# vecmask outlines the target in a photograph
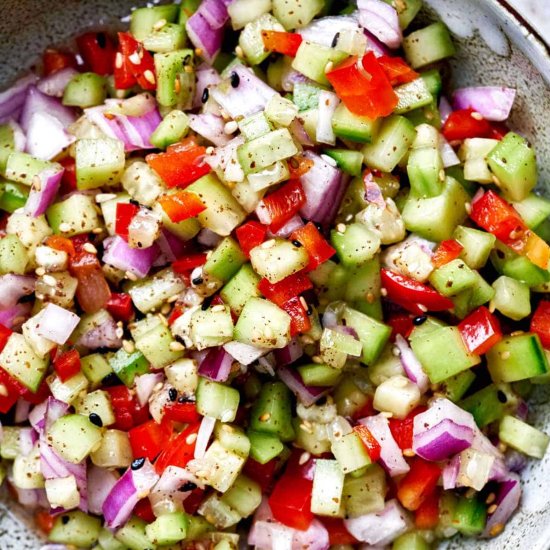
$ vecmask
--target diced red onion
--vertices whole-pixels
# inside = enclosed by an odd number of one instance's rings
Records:
[[[171,263],[183,255],[186,249],[186,244],[174,234],[163,228],[160,233],[156,241],[160,254],[159,256],[153,265],[164,265],[167,263]]]
[[[224,80],[218,85],[212,88],[210,92],[212,96],[215,100],[230,117],[234,119],[240,116],[246,117],[263,110],[266,106],[268,102],[277,92],[270,87],[260,79],[249,69],[242,65],[233,67],[232,72],[239,76],[239,82],[238,86],[234,88],[231,84],[229,79]]]
[[[53,303],[49,303],[35,316],[38,322],[36,332],[40,336],[61,345],[65,344],[71,334],[78,324],[80,320],[79,316]]]
[[[117,327],[113,318],[109,315],[101,325],[94,327],[80,337],[76,344],[87,348],[91,350],[99,348],[105,348],[116,349],[121,347],[122,343],[121,338],[117,336]]]
[[[453,489],[457,487],[457,480],[460,468],[460,455],[455,455],[445,466],[442,471],[442,481],[444,490],[448,490]]]
[[[18,330],[26,319],[29,317],[32,309],[32,304],[28,303],[19,303],[14,306],[4,309],[0,311],[0,324],[1,324],[13,330]]]
[[[93,465],[88,470],[88,486],[89,490],[88,499],[88,504],[89,512],[93,514],[100,515],[102,514],[102,507],[108,495],[118,480],[119,476],[116,472]]]
[[[17,120],[21,114],[27,95],[28,88],[36,82],[37,76],[33,74],[30,74],[16,81],[14,85],[6,90],[0,93],[0,125],[12,119]]]
[[[14,490],[17,496],[17,501],[23,506],[28,509],[33,509],[40,507],[44,505],[45,490],[41,489],[22,489],[12,484],[11,488]],[[50,506],[46,498],[46,507]]]
[[[208,353],[199,366],[198,372],[203,377],[213,381],[222,382],[226,381],[230,375],[233,358],[222,346],[209,349]]]
[[[274,233],[268,230],[268,237],[278,237],[287,238],[291,233],[300,228],[304,226],[304,223],[299,215],[296,215],[286,222],[284,226]]]
[[[324,387],[306,386],[297,371],[286,367],[282,367],[277,370],[277,375],[306,407],[313,404],[327,393],[328,389]]]
[[[339,169],[325,161],[317,154],[310,151],[306,151],[303,156],[313,161],[313,166],[303,175],[300,178],[306,198],[306,203],[299,212],[306,219],[323,224],[330,224],[338,209],[346,187],[346,180]]]
[[[45,213],[47,209],[53,202],[57,194],[61,181],[65,169],[60,165],[55,164],[53,168],[47,168],[41,171],[35,180],[32,184],[29,196],[24,207],[24,212],[30,216],[37,217]]]
[[[44,94],[55,97],[62,97],[65,89],[67,85],[78,72],[77,70],[71,67],[65,67],[39,80],[36,86]]]
[[[14,422],[17,424],[24,422],[28,419],[29,415],[30,409],[32,405],[30,402],[20,398],[17,400],[14,417]]]
[[[216,419],[208,416],[204,416],[201,421],[198,432],[194,452],[194,458],[199,460],[203,458],[205,454],[216,423]]]
[[[447,119],[453,111],[451,104],[445,96],[441,96],[440,100],[439,101],[439,109],[440,113],[441,121],[444,125]]]
[[[402,336],[398,334],[395,341],[396,345],[400,352],[400,360],[403,367],[408,378],[418,386],[422,393],[426,392],[429,386],[429,379],[424,371],[422,366],[407,342]]]
[[[391,50],[387,47],[372,33],[365,29],[364,33],[367,38],[367,44],[366,51],[371,51],[376,57],[380,57],[384,55],[391,55]]]
[[[186,29],[189,39],[195,48],[200,48],[202,57],[210,64],[214,61],[221,48],[223,37],[223,28],[213,28],[205,17],[198,10],[186,21]]]
[[[388,419],[384,416],[380,414],[379,415],[363,418],[357,422],[366,426],[380,445],[381,449],[380,461],[383,466],[391,477],[399,476],[408,472],[410,468],[403,456],[401,450],[395,441],[389,427]]]
[[[147,496],[159,479],[159,477],[154,468],[147,459],[142,467],[137,470],[132,470],[130,467],[115,484],[106,498],[102,507],[102,511],[108,528],[112,529],[116,529],[123,525],[130,517],[134,508],[138,501]]]
[[[229,18],[226,4],[220,0],[203,0],[200,5],[197,11],[204,17],[212,29],[219,29],[223,27]]]
[[[34,86],[30,86],[27,91],[24,107],[20,119],[20,125],[24,132],[28,133],[31,119],[35,113],[47,113],[59,121],[63,128],[66,128],[76,121],[76,117],[73,109],[62,105],[60,100],[42,93]]]
[[[360,31],[360,27],[358,23],[357,18],[353,15],[341,15],[337,16],[331,16],[319,18],[314,20],[306,26],[295,31],[301,35],[304,40],[327,47],[332,47],[336,34],[343,34],[355,31]]]
[[[285,347],[277,349],[273,351],[277,366],[284,367],[282,366],[287,366],[293,363],[303,356],[303,348],[298,339],[295,336]]]
[[[505,461],[505,465],[508,470],[512,472],[518,473],[522,471],[526,466],[528,462],[527,458],[524,454],[519,452],[512,449],[510,449],[506,452]]]
[[[440,461],[459,453],[464,450],[470,447],[473,440],[473,431],[471,428],[457,424],[452,419],[444,419],[437,425],[429,429],[414,434],[413,441],[413,449],[418,456],[430,461]]]
[[[363,179],[365,187],[365,198],[367,202],[375,204],[382,208],[386,208],[386,203],[381,190],[379,186],[375,181],[373,176],[371,172],[367,171],[364,176]]]
[[[153,392],[153,390],[158,383],[162,383],[164,379],[163,372],[157,372],[155,373],[150,373],[144,374],[135,378],[136,394],[139,402],[141,406],[145,406]]]
[[[19,432],[19,448],[21,455],[26,456],[33,450],[34,446],[38,439],[38,435],[32,428],[28,427],[22,427]]]
[[[500,486],[496,499],[497,508],[495,512],[489,516],[484,530],[481,536],[487,538],[495,536],[494,530],[498,529],[500,533],[500,526],[506,524],[508,520],[518,507],[522,493],[520,479],[516,474],[510,474],[508,479],[503,482]]]
[[[216,70],[205,63],[203,63],[197,67],[196,72],[195,70],[196,82],[195,91],[193,101],[193,108],[199,108],[202,104],[202,99],[205,89],[216,85],[222,80],[219,74]]]
[[[149,496],[153,511],[157,516],[179,510],[183,510],[183,501],[191,494],[192,490],[181,491],[182,486],[189,482],[193,483],[199,487],[203,487],[200,480],[186,469],[174,466],[168,466],[164,471],[152,490]]]
[[[22,297],[33,293],[35,288],[35,281],[34,277],[14,274],[6,274],[0,276],[0,310],[13,307],[17,304],[18,300]]]
[[[57,419],[66,414],[69,408],[69,405],[51,396],[48,396],[47,400],[35,406],[29,415],[29,421],[31,425],[37,432],[41,434],[51,426]]]
[[[336,137],[332,128],[332,118],[337,107],[340,102],[339,98],[332,92],[324,90],[320,92],[318,100],[318,117],[316,129],[316,137],[318,142],[333,145],[335,144]]]
[[[43,160],[50,160],[58,155],[76,140],[75,136],[68,133],[60,120],[48,112],[36,111],[30,118],[27,125],[26,138],[26,151],[34,157]]]
[[[222,237],[211,230],[207,228],[203,228],[199,233],[197,237],[197,241],[202,245],[209,248],[213,248],[217,246],[222,239]]]
[[[439,150],[444,167],[446,168],[460,164],[460,160],[456,154],[454,150],[446,139],[441,135],[439,137]]]
[[[380,512],[369,513],[355,518],[344,519],[344,524],[347,530],[358,540],[373,545],[377,545],[384,546],[392,542],[395,538],[408,531],[411,527],[411,522],[406,512],[394,498],[386,503],[385,508]]]
[[[296,83],[312,83],[312,80],[307,77],[301,73],[293,69],[292,70],[291,66],[284,68],[281,78],[281,87],[283,91],[292,92]]]
[[[516,93],[516,89],[497,86],[481,86],[479,87],[473,87],[461,88],[454,91],[453,96],[453,105],[455,109],[465,109],[470,108],[482,115],[486,119],[492,121],[503,121],[508,118],[514,102]]]
[[[381,0],[358,0],[357,4],[359,11],[359,23],[367,30],[387,46],[393,49],[400,47],[403,37],[399,23],[397,11],[389,4]]]
[[[271,376],[275,376],[275,372],[276,362],[275,357],[273,352],[271,352],[266,355],[259,358],[258,363],[255,367],[256,370],[261,373],[266,373]]]
[[[225,146],[230,141],[231,137],[227,134],[224,131],[225,122],[222,117],[211,113],[204,113],[200,114],[189,114],[189,125],[191,129],[204,138],[217,146]]]
[[[240,342],[233,341],[223,345],[224,350],[236,361],[241,364],[246,366],[251,364],[255,361],[259,359],[270,350]]]
[[[104,240],[104,247],[103,262],[108,264],[125,272],[128,271],[138,278],[142,278],[146,277],[153,264],[154,261],[158,255],[158,247],[154,245],[148,248],[141,249],[137,248],[132,248],[119,236],[114,236]]]
[[[515,416],[519,419],[523,421],[526,421],[528,416],[529,411],[529,407],[527,403],[524,399],[519,399],[515,414]]]

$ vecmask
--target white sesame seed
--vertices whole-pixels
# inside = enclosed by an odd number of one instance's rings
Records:
[[[120,339],[124,334],[124,330],[120,327],[118,327],[115,331],[115,333],[116,337]]]
[[[71,231],[71,226],[70,224],[66,222],[62,222],[59,226],[59,230],[63,233],[67,233],[67,232]]]
[[[505,360],[509,359],[511,355],[510,351],[505,351],[500,354],[500,355],[503,360]]]
[[[312,361],[317,364],[322,364],[323,362],[322,358],[320,356],[316,355],[315,354],[312,358]]]
[[[170,296],[167,301],[169,302],[167,303],[172,303],[178,300],[179,296],[179,294],[177,294]]]
[[[163,384],[162,382],[158,382],[153,388],[153,392],[157,392],[161,390],[163,386]]]
[[[392,353],[395,357],[399,357],[401,353],[398,347],[397,346],[393,346],[392,349]]]
[[[143,74],[144,77],[149,83],[154,84],[156,82],[154,73],[149,69],[147,69]]]
[[[126,271],[125,273],[125,277],[130,280],[133,281],[137,281],[138,277],[133,273],[129,271]]]
[[[216,149],[212,146],[210,146],[206,148],[206,154],[210,155],[214,154],[215,150]]]
[[[191,433],[186,439],[186,444],[191,445],[195,442],[198,436],[198,434],[196,433]]]
[[[211,309],[212,312],[220,312],[225,310],[225,306],[221,304],[214,305]]]
[[[329,61],[326,65],[324,71],[326,73],[330,72],[333,69],[334,65],[332,61]]]
[[[99,227],[92,229],[92,233],[97,234],[99,234],[103,232],[103,228]]]
[[[240,46],[236,46],[235,51],[237,57],[242,58],[244,57],[244,52]]]
[[[125,352],[130,354],[134,352],[135,350],[135,348],[134,343],[128,340],[123,340],[122,342],[122,346]]]
[[[171,351],[182,351],[186,348],[180,342],[174,341],[170,343],[169,347]]]
[[[96,204],[97,203],[102,203],[116,198],[117,196],[116,194],[112,193],[98,193],[95,197]]]
[[[159,31],[157,30],[161,30],[167,23],[167,20],[163,18],[158,21],[153,25],[153,29]]]
[[[160,312],[157,316],[161,322],[164,326],[168,326],[168,322],[165,316],[161,313]]]
[[[500,186],[501,184],[500,180],[493,174],[491,177],[492,180],[495,185]]]
[[[263,249],[267,249],[271,248],[275,245],[275,241],[274,239],[270,239],[270,240],[264,242],[259,246]]]
[[[471,117],[475,119],[476,120],[480,121],[484,119],[484,117],[479,113],[474,111],[474,112],[471,113]]]
[[[393,413],[392,412],[382,411],[380,414],[385,417],[387,418],[391,418],[393,417]]]
[[[238,128],[238,124],[234,121],[229,121],[225,124],[224,129],[224,133],[228,135],[233,134]]]
[[[202,56],[203,52],[204,51],[200,48],[195,48],[195,55],[200,56]]]
[[[35,270],[35,274],[40,277],[44,275],[46,272],[44,267],[39,267]]]
[[[122,67],[123,63],[123,57],[121,52],[117,52],[115,58],[115,66],[118,70],[119,69]]]
[[[306,310],[308,309],[308,305],[304,297],[302,296],[300,296],[300,302],[303,308]]]
[[[137,51],[129,55],[128,58],[131,63],[135,65],[139,65],[141,63],[141,59]]]
[[[44,275],[43,278],[43,282],[47,285],[51,287],[53,287],[57,285],[57,281],[54,276],[48,275]]]
[[[472,209],[471,205],[472,204],[468,202],[466,203],[465,204],[465,209],[468,215],[471,214]]]
[[[388,293],[387,290],[388,289],[382,288],[381,287],[380,292],[383,297],[386,297]]]
[[[6,397],[4,396],[8,396],[8,392],[7,388],[4,384],[0,384],[0,395]]]
[[[167,303],[164,303],[161,308],[161,312],[163,315],[167,315],[170,311],[171,310],[171,306]]]
[[[427,312],[428,310],[428,309],[425,305],[418,303],[417,305],[419,309],[423,312]]]
[[[306,451],[301,454],[299,460],[299,464],[302,465],[306,463],[310,458],[311,457],[310,453]]]
[[[345,233],[346,229],[346,225],[342,223],[339,223],[336,227],[337,232],[341,233]]]
[[[83,245],[83,249],[87,252],[91,254],[97,254],[97,250],[95,246],[91,243],[88,242]]]
[[[445,170],[443,169],[441,169],[438,174],[440,182],[445,180]]]

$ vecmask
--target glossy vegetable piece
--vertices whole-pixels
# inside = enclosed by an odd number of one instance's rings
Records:
[[[502,338],[502,334],[499,321],[486,307],[481,306],[462,321],[458,326],[466,346],[470,352],[480,355],[485,353]]]
[[[294,57],[302,41],[301,35],[296,33],[283,32],[274,30],[263,30],[261,33],[263,43],[266,49],[270,51]]]

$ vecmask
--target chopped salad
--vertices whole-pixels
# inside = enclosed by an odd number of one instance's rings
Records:
[[[123,32],[86,32],[67,48],[46,49],[40,67],[0,94],[0,478],[19,502],[31,511],[51,548],[231,550],[247,545],[261,550],[428,549],[455,535],[486,538],[499,536],[521,501],[520,473],[529,458],[542,459],[550,437],[528,423],[530,392],[550,380],[550,201],[535,193],[537,170],[534,148],[506,124],[517,92],[501,83],[443,91],[443,76],[456,47],[444,23],[416,23],[422,0],[360,0],[350,5],[313,0],[186,0],[136,9]]]

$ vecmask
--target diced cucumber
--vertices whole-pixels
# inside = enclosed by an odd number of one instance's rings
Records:
[[[306,26],[315,16],[321,12],[325,4],[322,0],[316,0],[300,3],[293,2],[292,0],[273,0],[273,13],[278,20],[282,23],[286,30],[289,30]]]
[[[58,418],[51,427],[48,433],[48,440],[61,457],[70,462],[75,464],[79,463],[83,460],[100,445],[102,436],[102,429],[93,424],[88,417],[77,414],[69,414]]]
[[[174,544],[185,539],[187,535],[188,521],[188,517],[185,513],[177,511],[178,512],[167,513],[159,516],[151,523],[146,526],[145,531],[148,538],[153,544],[168,545]]]
[[[161,203],[156,203],[153,207],[153,211],[160,216],[163,226],[166,230],[180,238],[182,240],[186,241],[191,239],[199,233],[201,226],[197,218],[190,218],[181,222],[172,222],[160,204]],[[210,216],[203,218],[203,222],[206,218],[210,224],[216,224],[216,227],[221,226],[222,219],[218,219],[214,222],[213,216],[215,209],[210,212]]]
[[[127,521],[125,525],[118,530],[115,534],[115,538],[131,550],[152,550],[154,546],[146,535],[146,529],[147,523],[143,520],[134,516]]]
[[[325,386],[330,387],[335,385],[338,381],[342,374],[340,369],[328,365],[312,363],[310,364],[302,365],[297,368],[304,383],[309,386]]]
[[[264,114],[268,121],[278,126],[289,126],[297,115],[298,113],[298,106],[288,99],[276,94],[271,97],[266,106]]]
[[[149,51],[157,53],[164,53],[173,51],[181,48],[185,45],[186,37],[186,32],[184,26],[172,23],[166,23],[161,28],[153,30],[143,41],[143,46]]]
[[[45,480],[41,470],[41,456],[40,449],[38,444],[34,444],[31,450],[25,455],[20,454],[16,456],[11,471],[12,482],[14,486],[24,490],[44,489],[45,485]]]
[[[451,522],[452,526],[462,534],[468,536],[474,536],[480,534],[483,530],[485,526],[487,513],[485,503],[478,497],[469,498],[465,496],[460,496],[457,501],[453,512],[453,516]]]
[[[400,26],[402,29],[406,29],[416,16],[422,7],[422,0],[383,0],[396,9]]]
[[[200,414],[218,419],[222,422],[232,422],[235,418],[240,399],[239,393],[236,389],[221,383],[211,381],[200,377],[196,395],[197,409]]]
[[[304,247],[299,247],[291,242],[284,239],[277,238],[265,242],[250,251],[250,260],[255,271],[260,275],[268,279],[270,283],[276,283],[306,267],[309,262],[309,257]]]
[[[403,419],[419,404],[421,396],[418,386],[403,375],[399,374],[391,377],[381,383],[376,389],[373,402],[373,407],[382,412],[390,413],[396,418]]]
[[[381,119],[370,119],[364,116],[356,115],[350,112],[342,102],[337,107],[332,118],[332,128],[335,135],[339,137],[362,143],[369,143],[376,135],[380,126]],[[311,106],[316,108],[317,104]]]
[[[53,396],[58,400],[68,404],[72,404],[82,392],[86,390],[88,386],[88,379],[80,372],[63,382],[58,376],[53,374],[47,377],[46,381]]]
[[[55,543],[73,545],[84,548],[90,548],[97,542],[101,527],[101,519],[89,515],[77,510],[78,511],[66,512],[57,516],[54,522],[53,527],[48,534],[48,541]]]
[[[240,315],[244,306],[249,299],[253,297],[260,297],[261,294],[257,287],[261,279],[254,271],[249,263],[241,267],[237,273],[228,281],[221,291],[220,295],[222,299],[231,309],[235,314]]]
[[[462,398],[472,384],[476,377],[474,373],[470,370],[466,370],[461,372],[458,374],[445,380],[442,384],[442,394],[450,400],[456,402]],[[466,408],[462,405],[461,403],[461,408]]]
[[[431,546],[427,541],[420,533],[414,532],[410,532],[402,535],[395,539],[392,546],[392,550],[430,550]]]
[[[250,441],[250,457],[261,464],[265,464],[280,455],[284,449],[284,445],[276,435],[250,430],[246,433]]]
[[[262,498],[262,494],[260,486],[253,480],[243,475],[240,475],[229,490],[225,492],[221,499],[225,503],[238,512],[242,518],[248,517],[257,509],[261,502]]]
[[[491,384],[464,399],[459,403],[460,407],[472,414],[478,426],[482,428],[495,421],[501,418],[507,410],[512,410],[514,406],[513,399],[508,385],[502,384],[497,385]]]
[[[232,486],[244,465],[246,458],[239,455],[224,448],[219,441],[214,440],[206,452],[201,462],[201,471],[205,473],[205,482],[218,491],[225,492]]]
[[[372,463],[364,445],[355,431],[332,440],[331,449],[343,473],[348,474],[364,468]]]
[[[518,211],[521,217],[530,229],[535,229],[548,219],[550,215],[550,200],[546,198],[533,193],[531,193],[521,201],[513,203],[514,208]]]
[[[240,132],[247,142],[265,135],[274,130],[273,126],[266,117],[266,114],[259,112],[243,119],[238,123]],[[273,98],[280,97],[280,96],[274,94]]]
[[[489,257],[491,251],[496,241],[496,237],[489,233],[475,229],[459,225],[455,230],[452,237],[459,242],[463,247],[460,256],[471,269],[480,269],[485,265]]]
[[[158,23],[163,21],[173,23],[177,20],[179,12],[179,7],[175,4],[167,4],[141,8],[136,9],[132,12],[130,20],[130,31],[137,41],[142,41],[152,33]]]
[[[507,415],[502,418],[499,427],[499,437],[502,442],[519,451],[529,456],[540,459],[543,458],[550,442],[549,436],[517,418]]]
[[[183,356],[183,350],[175,346],[175,341],[169,328],[162,323],[159,318],[157,325],[138,336],[134,336],[136,348],[143,354],[153,369],[163,368],[167,366]]]
[[[121,542],[116,539],[113,533],[104,527],[101,530],[98,537],[98,542],[100,550],[127,550],[127,547]]]
[[[9,182],[0,183],[0,210],[3,210],[9,213],[13,213],[17,209],[22,208],[25,204],[29,195],[29,189],[26,185]]]
[[[294,86],[292,99],[294,103],[298,108],[299,112],[307,111],[311,109],[316,109],[318,105],[318,99],[320,94],[324,88],[309,82],[297,82]]]
[[[229,306],[218,305],[204,310],[200,309],[195,311],[192,315],[190,323],[190,337],[193,343],[198,350],[222,345],[227,342],[231,341],[233,336],[233,322]]]
[[[283,441],[291,441],[294,437],[294,432],[291,421],[292,414],[291,409],[290,390],[281,382],[271,382],[263,385],[259,395],[250,412],[250,429],[257,432],[266,433],[276,436]]]
[[[104,77],[92,72],[86,72],[84,73],[76,74],[70,81],[64,89],[62,103],[67,106],[75,106],[83,109],[103,104],[107,95],[107,81]]]
[[[130,466],[134,458],[127,431],[126,432],[114,429],[105,430],[100,444],[98,448],[92,452],[90,456],[92,463],[101,468],[126,468]]]
[[[493,286],[495,293],[491,303],[492,306],[500,311],[504,315],[516,321],[529,316],[531,312],[530,293],[529,287],[524,283],[506,276],[501,276],[493,282]]]
[[[438,196],[441,192],[443,188],[443,184],[442,175],[444,177],[443,164],[438,147],[420,147],[411,149],[407,164],[407,171],[411,187],[411,191],[415,196],[425,198]]]
[[[215,277],[221,281],[226,282],[234,276],[240,268],[246,262],[246,257],[237,242],[232,237],[226,237],[217,246],[207,260],[203,267],[203,271],[209,275]]]
[[[292,68],[303,74],[312,80],[324,86],[328,86],[329,82],[325,74],[327,64],[331,62],[335,65],[347,58],[348,54],[339,50],[303,40],[298,49],[296,55],[292,64]]]
[[[32,185],[34,178],[38,176],[43,170],[51,168],[58,168],[59,164],[33,158],[30,154],[19,152],[13,152],[8,155],[5,171],[5,177],[12,181],[30,186]]]
[[[550,370],[546,356],[537,335],[527,333],[514,336],[508,336],[493,346],[486,354],[488,368],[494,382],[513,382],[544,374]]]
[[[235,453],[244,458],[247,458],[250,452],[251,444],[249,438],[242,429],[236,426],[225,423],[217,423],[214,432],[215,437],[220,443],[224,447],[228,450]]]
[[[262,31],[269,30],[280,31],[284,32],[284,28],[274,16],[268,13],[264,13],[256,20],[247,23],[239,36],[239,44],[248,62],[252,65],[257,65],[266,59],[271,53],[265,48],[262,38]]]
[[[119,181],[125,166],[125,162],[124,143],[118,140],[109,138],[100,138],[98,139],[81,139],[76,142],[75,149],[75,165],[77,184],[78,189],[82,190],[113,185]]]
[[[481,183],[493,183],[492,175],[487,162],[487,156],[499,142],[493,139],[479,138],[472,138],[464,140],[459,150],[458,155],[464,164],[464,179]]]
[[[179,276],[174,273],[171,268],[167,268],[156,273],[151,277],[130,283],[125,289],[131,297],[133,303],[137,309],[143,313],[147,313],[162,306],[163,303],[170,298],[178,295],[185,290],[185,285]]]
[[[14,135],[14,131],[13,127],[9,124],[2,124],[0,127],[0,174],[4,174],[8,157],[11,153],[16,151],[16,148]]]
[[[52,204],[46,212],[47,219],[51,227],[55,234],[60,234],[67,237],[88,233],[101,226],[100,220],[96,210],[93,196],[76,193],[63,201]]]
[[[414,69],[420,68],[455,54],[455,49],[447,27],[441,22],[437,22],[410,34],[403,40],[403,48],[407,59]]]
[[[321,459],[315,460],[315,471],[313,481],[311,507],[311,511],[315,514],[326,516],[332,516],[341,517],[343,509],[343,501],[342,497],[344,484],[344,474],[337,460]]]
[[[136,350],[130,353],[121,348],[109,359],[109,365],[112,370],[123,383],[129,387],[133,387],[135,376],[141,375],[149,372],[149,363],[141,351]]]
[[[469,352],[465,346],[457,326],[439,328],[411,339],[411,347],[419,360],[432,383],[437,383],[468,369],[481,361],[480,357]]]
[[[363,155],[360,151],[355,151],[344,149],[325,149],[324,153],[335,160],[339,168],[346,173],[353,176],[360,176],[362,171]]]
[[[84,416],[88,416],[91,414],[96,414],[101,420],[102,426],[108,426],[114,424],[116,420],[109,395],[106,391],[100,390],[95,391],[78,397],[74,404],[75,412]]]
[[[48,367],[49,360],[48,356],[41,358],[35,353],[22,334],[12,333],[8,339],[6,344],[0,354],[0,363],[2,367],[8,374],[16,379],[33,393],[37,391]]]
[[[363,224],[359,223],[352,223],[344,227],[345,231],[341,232],[338,228],[331,231],[331,241],[342,264],[347,267],[353,267],[358,266],[372,259],[378,251],[380,247],[380,239],[379,234],[372,231]]]
[[[447,297],[454,296],[465,290],[472,288],[476,284],[477,280],[476,274],[469,268],[463,260],[456,259],[434,270],[430,276],[429,281],[439,293]]]
[[[150,138],[151,144],[158,148],[163,149],[167,148],[168,146],[178,142],[187,134],[189,127],[189,118],[185,112],[176,109],[169,112],[163,119],[152,134]]]
[[[352,518],[361,516],[365,514],[382,511],[385,505],[386,483],[386,478],[384,470],[377,464],[373,464],[367,468],[366,472],[357,477],[346,475],[343,491],[343,500],[347,516]]]
[[[204,516],[212,524],[218,529],[226,529],[237,524],[242,518],[238,512],[232,509],[230,505],[225,502],[216,494],[212,494],[203,501],[198,509],[198,513]]]
[[[189,49],[183,49],[165,53],[154,53],[155,72],[157,81],[157,91],[156,98],[159,104],[164,107],[173,107],[180,103],[183,107],[187,100],[193,95],[194,89],[194,74],[192,74],[193,78],[193,86],[190,86],[186,79],[182,83],[182,75],[185,75],[185,66],[192,67],[194,54],[193,50]],[[177,80],[180,85],[175,85]]]
[[[0,238],[0,274],[5,274],[10,273],[22,275],[25,273],[30,260],[29,255],[27,250],[17,235],[12,234]]]
[[[232,28],[236,30],[243,28],[246,24],[255,20],[267,12],[271,11],[272,5],[271,0],[236,0],[228,5],[227,9],[230,16]]]
[[[433,97],[429,90],[425,80],[422,78],[418,78],[410,82],[397,86],[394,90],[398,98],[398,103],[394,110],[395,114],[402,114],[407,113],[415,109],[423,107],[429,104],[433,101]]]
[[[399,162],[403,159],[413,142],[416,135],[416,131],[412,123],[402,116],[395,115],[387,118],[383,120],[382,125],[376,137],[373,142],[365,146],[362,151],[364,156],[365,163],[370,167],[386,172],[392,172]]]

